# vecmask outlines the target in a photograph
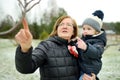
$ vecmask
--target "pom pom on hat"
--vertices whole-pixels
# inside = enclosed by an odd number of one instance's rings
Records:
[[[97,31],[100,32],[102,27],[103,22],[102,21],[104,17],[104,13],[100,10],[96,10],[93,14],[92,12],[92,16],[88,18],[85,19],[82,25],[82,26],[86,24],[86,25],[90,25],[92,27]]]
[[[94,16],[96,16],[102,20],[103,20],[104,16],[104,14],[101,10],[97,10],[91,14]]]

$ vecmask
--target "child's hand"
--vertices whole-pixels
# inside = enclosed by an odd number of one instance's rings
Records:
[[[86,44],[83,40],[78,37],[77,38],[77,44],[78,48],[79,48],[85,51],[87,49],[87,45]]]

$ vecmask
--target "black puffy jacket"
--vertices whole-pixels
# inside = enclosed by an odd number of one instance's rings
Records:
[[[22,53],[19,45],[18,49],[17,47],[15,59],[16,66],[16,69],[20,72],[25,74],[29,73],[33,73],[38,67],[40,70],[40,80],[78,80],[79,78],[79,72],[78,63],[77,59],[76,59],[71,55],[70,54],[67,48],[68,43],[67,41],[56,36],[55,37],[51,37],[47,40],[46,41],[42,41],[33,51],[32,48],[26,53]]]

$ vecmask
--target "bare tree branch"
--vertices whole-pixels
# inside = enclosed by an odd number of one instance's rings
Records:
[[[31,7],[26,10],[26,12],[30,11],[35,5],[39,4],[41,0],[37,1],[39,2],[34,3]],[[32,1],[34,0],[30,0]]]
[[[3,35],[6,35],[14,31],[14,29],[15,31],[17,27],[18,29],[18,27],[21,23],[21,21],[20,21],[14,25],[13,26],[12,28],[7,31],[1,32],[0,33],[1,37]]]
[[[18,28],[21,23],[21,21],[23,17],[25,17],[27,12],[29,12],[34,6],[40,3],[41,0],[39,0],[33,4],[31,7],[30,4],[31,3],[36,0],[31,0],[27,2],[27,0],[24,0],[24,3],[22,2],[22,0],[18,0],[18,3],[21,9],[21,12],[22,12],[22,17],[19,22],[14,25],[13,26],[11,29],[7,30],[8,31],[0,32],[0,36],[9,34],[10,33],[17,29],[16,28]],[[27,7],[29,8],[27,9]],[[30,7],[29,7],[30,6]]]
[[[120,43],[115,43],[117,44],[110,44],[105,47],[105,50],[109,48],[111,46],[115,46],[120,45]]]
[[[33,1],[35,0],[29,0],[31,1],[27,2],[29,4]]]
[[[24,8],[24,6],[21,1],[22,0],[18,0],[19,4]]]

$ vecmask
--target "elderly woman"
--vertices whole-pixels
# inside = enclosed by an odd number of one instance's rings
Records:
[[[54,26],[54,28],[48,39],[40,42],[37,47],[33,50],[32,43],[32,36],[29,30],[27,23],[25,19],[23,19],[23,23],[24,29],[22,29],[17,33],[15,37],[17,42],[19,43],[19,45],[16,50],[16,54],[15,58],[16,68],[20,73],[26,74],[35,72],[37,68],[39,68],[40,74],[40,80],[78,80],[79,78],[79,70],[78,63],[77,59],[72,56],[69,52],[67,47],[70,40],[76,37],[78,33],[78,27],[74,19],[73,19],[69,16],[63,16],[59,18],[58,19]],[[92,78],[86,75],[84,75],[85,79],[83,80],[92,80]]]

